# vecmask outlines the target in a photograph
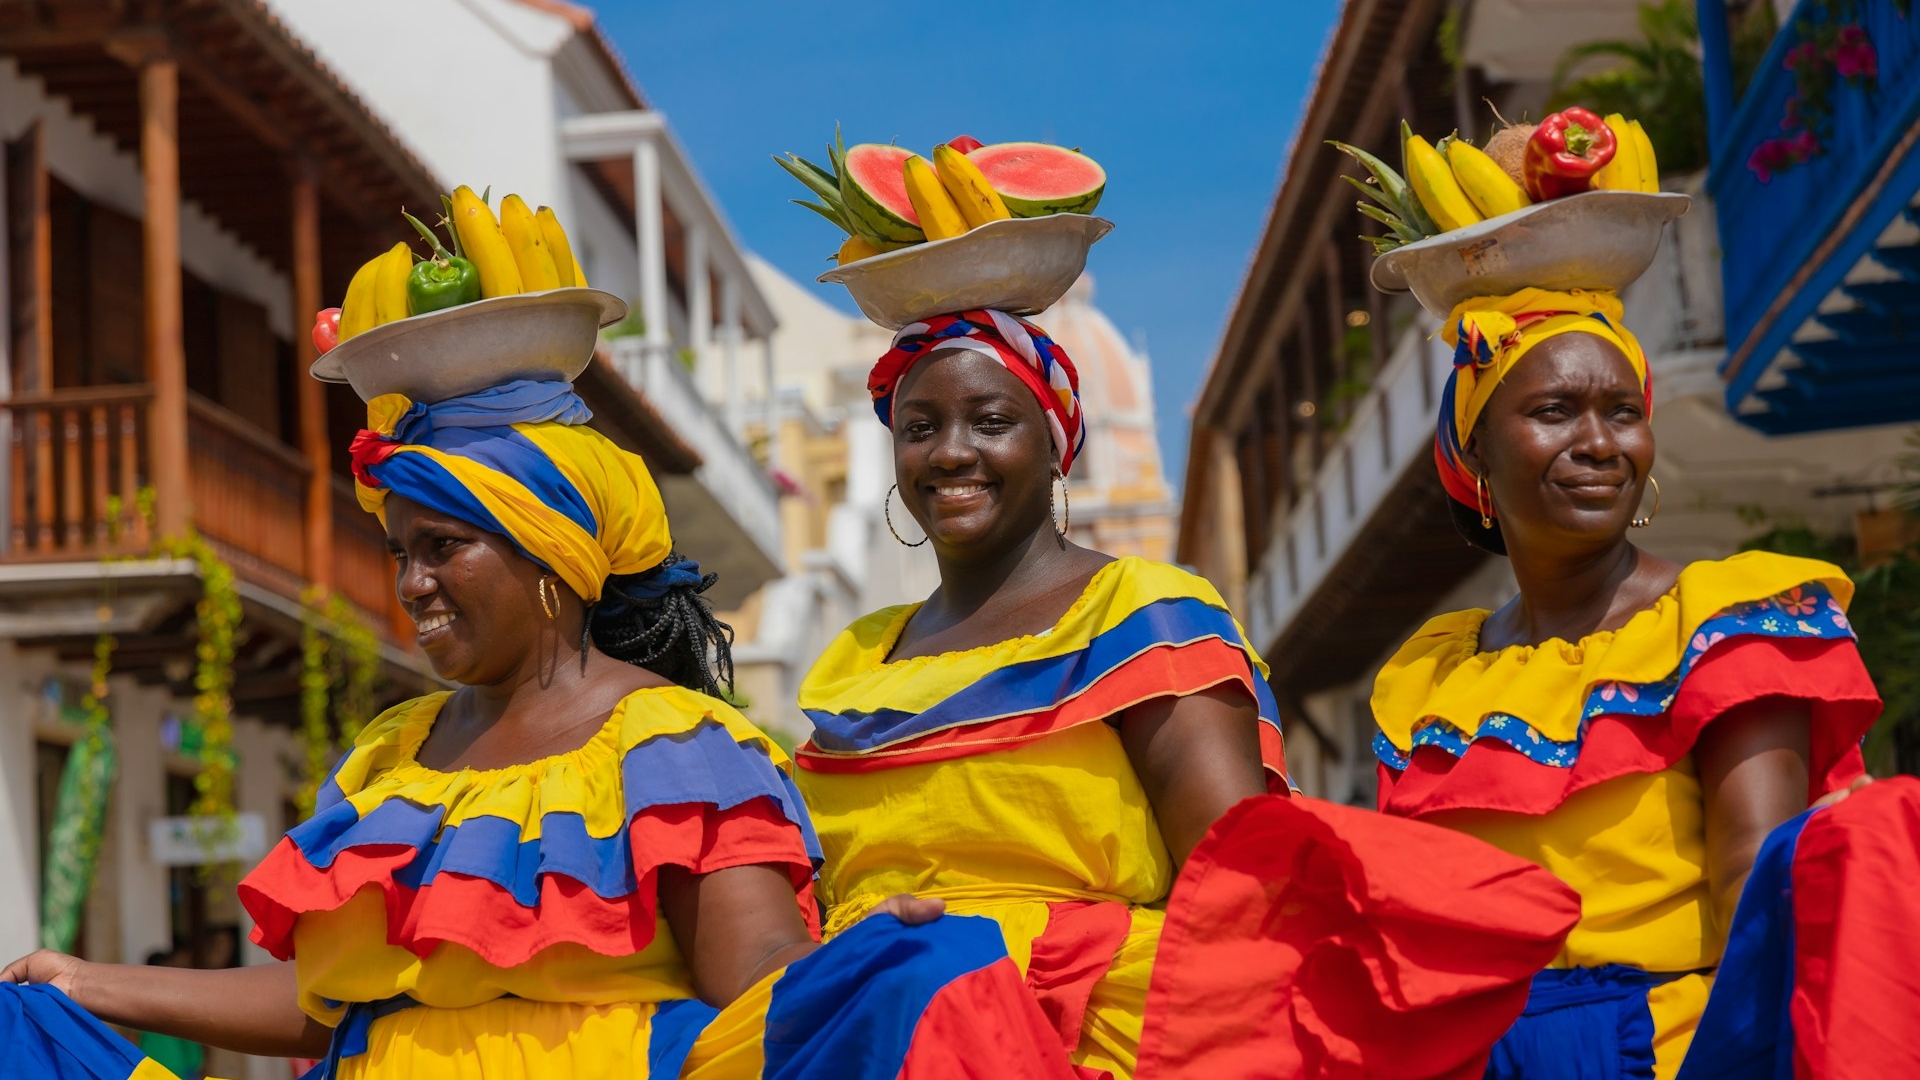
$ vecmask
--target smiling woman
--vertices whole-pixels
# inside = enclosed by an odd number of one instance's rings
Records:
[[[1913,787],[1889,785],[1838,810],[1825,810],[1865,781],[1858,743],[1880,707],[1844,614],[1853,584],[1829,564],[1758,553],[1682,567],[1637,548],[1628,533],[1655,521],[1658,508],[1649,365],[1612,292],[1530,290],[1461,302],[1442,328],[1457,352],[1439,413],[1435,458],[1458,526],[1471,542],[1509,558],[1519,594],[1499,611],[1462,611],[1433,618],[1381,671],[1374,694],[1382,811],[1454,828],[1548,869],[1581,893],[1581,915],[1552,966],[1535,978],[1525,1013],[1492,1051],[1488,1077],[1646,1076],[1709,1075],[1731,1063],[1773,1060],[1795,978],[1767,985],[1753,970],[1793,970],[1778,935],[1797,920],[1804,981],[1793,1014],[1817,1059],[1830,1029],[1862,1026],[1836,1004],[1875,996],[1834,990],[1912,981],[1851,934],[1910,920],[1870,909],[1896,895],[1892,879],[1831,837],[1875,833],[1911,850]],[[1799,880],[1821,880],[1864,906],[1843,936],[1819,896],[1788,900]],[[1910,1012],[1920,994],[1893,995]],[[1797,842],[1809,856],[1790,871]]]
[[[717,1007],[816,953],[818,918],[811,891],[820,851],[780,749],[719,698],[730,675],[729,635],[699,596],[714,580],[674,553],[663,505],[643,462],[584,425],[590,414],[566,382],[519,381],[426,405],[392,394],[371,401],[368,426],[352,443],[360,504],[382,518],[396,566],[396,590],[437,673],[460,688],[403,703],[370,723],[321,788],[314,816],[290,832],[238,886],[260,945],[283,963],[220,973],[91,964],[43,950],[8,966],[0,979],[0,1074],[111,1079],[164,1076],[95,1018],[254,1054],[326,1056],[320,1076],[506,1077],[675,1074],[692,1036]],[[951,974],[905,958],[895,951],[890,977],[903,994]],[[937,916],[939,906],[896,899],[875,909],[917,924]]]

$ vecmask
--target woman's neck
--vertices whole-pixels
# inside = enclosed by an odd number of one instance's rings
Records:
[[[1612,629],[1670,588],[1678,567],[1642,552],[1622,537],[1610,546],[1598,550],[1543,555],[1510,546],[1509,559],[1520,592],[1515,601],[1499,613],[1482,637],[1494,636],[1493,648],[1513,644],[1534,644],[1554,638],[1573,641],[1602,629]]]
[[[968,559],[937,554],[941,583],[930,601],[948,614],[977,611],[994,598],[1043,591],[1058,583],[1060,572],[1073,563],[1080,550],[1077,546],[1061,544],[1050,521],[1046,527],[1037,530],[1004,551],[985,557]]]

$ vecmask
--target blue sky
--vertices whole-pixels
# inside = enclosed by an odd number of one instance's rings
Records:
[[[1168,479],[1180,484],[1186,448],[1187,410],[1209,363],[1270,205],[1312,75],[1338,11],[1339,0],[1207,0],[1179,5],[1128,0],[932,5],[849,0],[807,4],[757,0],[600,0],[598,13],[654,105],[664,111],[744,243],[797,280],[811,283],[841,239],[831,225],[786,200],[804,193],[769,157],[787,149],[824,163],[822,148],[839,121],[848,143],[893,141],[922,150],[964,132],[987,142],[1035,140],[1080,147],[1106,167],[1110,182],[1099,213],[1118,224],[1091,256],[1098,302],[1129,338],[1144,337],[1154,368],[1156,406]],[[839,286],[812,285],[831,304],[857,312]]]

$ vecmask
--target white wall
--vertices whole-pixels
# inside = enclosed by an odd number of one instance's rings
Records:
[[[45,666],[41,658],[22,655],[10,641],[0,640],[0,954],[8,961],[38,946],[39,848],[35,777],[34,723]]]
[[[465,182],[478,191],[491,184],[496,197],[516,191],[534,205],[546,203],[570,221],[557,132],[557,106],[550,58],[574,32],[564,19],[506,0],[268,0],[275,13],[448,188]]]

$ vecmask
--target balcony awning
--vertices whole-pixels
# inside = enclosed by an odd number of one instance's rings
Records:
[[[1722,236],[1727,340],[1726,405],[1735,418],[1770,435],[1920,421],[1920,21],[1896,15],[1891,4],[1862,4],[1858,22],[1878,52],[1878,81],[1862,86],[1833,77],[1831,119],[1821,131],[1821,152],[1807,161],[1765,171],[1754,168],[1756,149],[1781,138],[1789,99],[1799,92],[1786,58],[1800,43],[1800,12],[1777,37],[1749,88],[1736,104],[1718,90],[1728,85],[1724,8],[1702,4],[1702,27],[1717,140],[1710,180]]]

